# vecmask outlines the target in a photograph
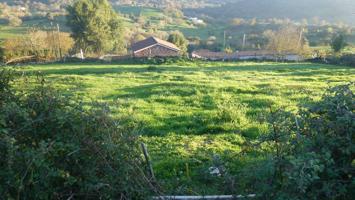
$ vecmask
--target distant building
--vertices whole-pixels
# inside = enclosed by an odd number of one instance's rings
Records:
[[[201,19],[194,17],[190,18],[189,18],[194,25],[205,25],[205,22]]]
[[[26,7],[19,7],[19,11],[25,12],[27,9]]]
[[[175,45],[169,42],[168,42],[154,37],[150,37],[146,39],[138,42],[132,45],[131,48],[133,57],[176,57],[181,55],[181,50]]]
[[[276,60],[277,57],[276,54],[270,51],[265,50],[249,51],[240,51],[231,53],[221,52],[214,52],[207,50],[198,50],[191,53],[192,58],[195,58],[209,60],[249,60],[253,59],[260,60]],[[300,56],[296,54],[291,53],[287,53],[281,60],[292,61],[300,61],[304,59]]]
[[[262,60],[271,60],[275,59],[275,54],[273,52],[265,50],[259,50],[255,51],[240,51],[236,52],[238,59],[243,60],[253,59]]]
[[[199,50],[192,52],[191,57],[194,58],[209,60],[215,61],[218,60],[234,60],[238,59],[236,53],[217,52],[214,52],[207,50]]]

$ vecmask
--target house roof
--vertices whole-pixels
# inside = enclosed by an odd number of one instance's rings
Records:
[[[199,58],[211,59],[215,60],[228,59],[235,59],[248,58],[267,57],[271,57],[275,56],[275,53],[272,51],[266,50],[246,51],[239,51],[231,53],[221,52],[213,52],[205,49],[201,49],[201,50],[194,51],[192,54],[192,57]],[[296,55],[298,54],[290,53],[287,53],[285,54],[289,56]]]
[[[169,42],[153,37],[150,37],[146,39],[138,42],[132,45],[131,48],[133,52],[137,52],[145,49],[156,45],[160,45],[170,49],[172,50],[179,51],[181,50],[175,45]]]
[[[265,50],[258,50],[254,51],[241,51],[237,52],[237,55],[240,56],[263,56],[274,55],[275,53],[271,51]]]
[[[199,50],[195,51],[192,54],[204,57],[236,57],[255,56],[271,56],[275,55],[275,52],[267,50],[263,50],[247,51],[239,51],[231,53],[221,52],[215,52],[204,49]],[[293,53],[286,53],[286,55],[296,55]]]
[[[236,58],[239,56],[235,53],[217,52],[213,52],[208,50],[204,50],[205,49],[201,50],[195,51],[191,54],[196,57],[200,57],[212,59],[231,59]]]

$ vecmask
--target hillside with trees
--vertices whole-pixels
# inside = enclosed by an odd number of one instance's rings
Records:
[[[257,18],[261,19],[276,18],[288,18],[300,21],[304,19],[310,20],[310,23],[318,23],[322,20],[326,20],[333,23],[344,22],[354,25],[355,21],[355,1],[351,0],[300,0],[296,1],[274,0],[241,0],[237,1],[231,2],[219,7],[196,9],[190,9],[185,11],[190,15],[205,15],[210,16],[220,21],[235,18]]]
[[[215,0],[109,0],[114,5],[125,5],[140,6],[160,8],[170,7],[187,8],[193,8],[212,7],[221,6],[229,2],[236,2],[231,0],[221,0],[223,1]],[[44,6],[60,8],[58,7],[64,7],[75,1],[73,0],[28,0],[24,1],[18,0],[0,0],[0,3],[5,3],[9,5],[16,5],[39,6],[46,7]]]
[[[257,18],[261,19],[274,18],[288,18],[300,21],[304,19],[311,20],[310,23],[325,20],[333,23],[337,23],[341,22],[353,24],[355,23],[355,17],[354,13],[355,7],[355,2],[351,0],[303,0],[295,1],[273,0],[189,0],[110,0],[111,5],[120,5],[141,6],[157,8],[163,8],[172,7],[181,9],[185,9],[186,15],[206,15],[221,20],[236,18]],[[27,1],[0,0],[0,4],[6,4],[12,6],[21,6],[27,9],[29,9],[32,15],[40,13],[53,12],[57,13],[65,11],[66,6],[73,2],[73,0],[25,0]]]

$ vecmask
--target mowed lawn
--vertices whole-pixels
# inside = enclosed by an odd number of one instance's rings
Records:
[[[235,63],[211,62],[187,63],[152,65],[81,64],[60,64],[29,66],[17,69],[27,72],[41,71],[46,77],[47,81],[68,94],[74,94],[86,102],[93,101],[106,102],[111,106],[114,116],[123,120],[122,124],[136,126],[141,138],[147,145],[152,158],[156,175],[161,184],[172,193],[189,194],[211,194],[224,193],[225,189],[215,178],[209,175],[208,168],[217,162],[223,163],[229,174],[236,173],[264,157],[256,148],[255,153],[240,156],[240,151],[260,136],[268,131],[266,120],[268,113],[279,108],[291,111],[297,110],[298,106],[307,103],[317,101],[328,87],[355,81],[355,68],[303,63],[263,63],[245,62]]]

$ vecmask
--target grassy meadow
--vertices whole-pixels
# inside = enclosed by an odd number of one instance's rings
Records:
[[[2,25],[0,25],[0,42],[3,39],[19,36],[22,34],[26,33],[27,29],[24,27],[13,27]]]
[[[48,83],[61,90],[66,94],[77,96],[85,102],[94,101],[105,102],[109,104],[115,117],[122,119],[123,123],[138,127],[137,132],[148,147],[153,161],[154,168],[157,178],[168,192],[178,194],[218,194],[225,193],[227,189],[220,182],[219,178],[209,175],[208,170],[216,161],[223,162],[229,174],[237,173],[266,156],[257,149],[252,152],[242,156],[238,154],[264,133],[268,131],[266,117],[270,110],[281,108],[294,112],[300,104],[316,101],[321,97],[326,88],[355,80],[355,68],[305,63],[271,63],[237,62],[233,63],[215,62],[184,62],[174,64],[150,65],[85,64],[55,64],[26,66],[16,69],[29,73],[39,71],[44,74]]]

